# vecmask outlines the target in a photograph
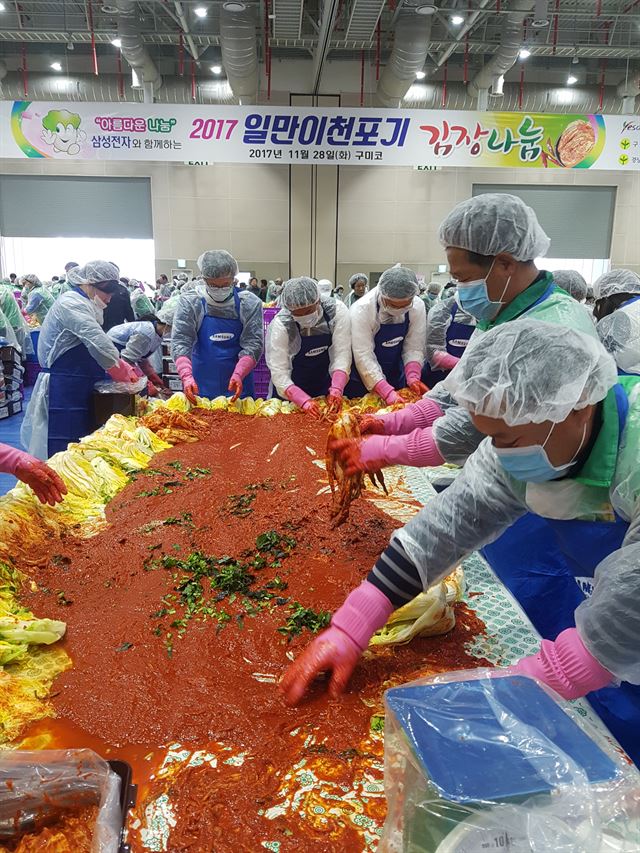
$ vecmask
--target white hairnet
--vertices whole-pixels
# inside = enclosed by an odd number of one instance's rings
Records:
[[[439,283],[435,281],[431,281],[427,286],[427,293],[434,295],[438,295],[440,293],[441,287]]]
[[[177,305],[177,301],[168,300],[165,304],[157,313],[157,318],[160,322],[168,325],[172,325],[175,312]]]
[[[595,299],[599,299],[622,293],[628,293],[633,294],[640,293],[640,278],[635,272],[624,269],[617,269],[601,275],[594,283],[593,287]]]
[[[358,281],[364,281],[367,287],[369,282],[367,275],[363,273],[359,273],[352,276],[349,280],[349,287],[353,289],[353,288]]]
[[[451,379],[454,386],[453,394],[457,402],[473,414],[500,419],[511,426],[548,421],[563,422],[573,410],[580,409],[602,400],[617,381],[616,364],[599,341],[582,333],[556,324],[531,320],[516,320],[497,327],[479,336],[474,336]]]
[[[555,284],[569,293],[572,297],[578,301],[582,301],[586,298],[588,290],[587,282],[579,272],[575,270],[557,270],[552,273]]]
[[[531,261],[546,254],[550,245],[550,240],[541,227],[534,211],[517,196],[499,193],[489,193],[476,196],[457,205],[441,224],[438,236],[443,247],[456,247],[487,256],[494,256],[502,252],[510,254],[517,261]]]
[[[119,268],[114,264],[108,261],[102,260],[95,260],[87,263],[83,266],[77,266],[70,269],[67,274],[67,280],[73,285],[92,284],[108,281],[119,280],[120,274]]]
[[[327,279],[320,279],[317,284],[318,290],[321,296],[327,297],[331,296],[333,288],[332,282]]]
[[[620,308],[602,319],[597,324],[597,332],[605,348],[613,355],[619,368],[626,373],[640,374],[640,299]]]
[[[320,297],[319,288],[315,281],[308,277],[299,277],[288,280],[284,285],[281,297],[281,301],[284,306],[290,310],[307,307],[318,302]]]
[[[407,299],[416,296],[419,291],[419,287],[416,275],[414,271],[406,267],[398,266],[388,269],[382,273],[378,283],[378,287],[381,294],[385,297],[392,299]]]
[[[201,255],[197,261],[198,266],[204,278],[216,279],[218,278],[235,277],[238,272],[238,268],[237,263],[230,253],[224,250],[208,250]]]
[[[43,283],[36,274],[27,274],[21,277],[21,281],[23,285],[28,284],[34,287],[42,287]]]

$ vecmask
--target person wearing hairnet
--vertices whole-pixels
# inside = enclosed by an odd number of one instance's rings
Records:
[[[184,393],[192,404],[197,405],[196,394],[210,398],[232,394],[232,400],[254,395],[253,371],[264,350],[264,335],[262,305],[261,299],[249,290],[240,293],[233,285],[238,269],[236,260],[225,250],[211,250],[203,253],[197,261],[203,278],[194,292],[182,293],[175,312],[172,335],[172,356],[183,384]]]
[[[69,270],[68,279],[72,288],[57,299],[45,319],[38,342],[38,359],[43,368],[37,379],[21,431],[21,441],[36,458],[45,459],[94,430],[93,395],[95,383],[105,378],[105,370],[114,381],[135,382],[138,378],[134,369],[120,358],[118,350],[101,327],[104,309],[118,281],[119,273],[118,267],[107,261],[97,260]]]
[[[426,326],[426,310],[418,295],[419,289],[417,278],[413,270],[396,265],[382,274],[377,285],[350,308],[353,351],[355,366],[345,395],[352,398],[364,395],[368,391],[374,391],[388,404],[403,402],[397,391],[406,386],[416,393],[423,394],[428,390],[420,380],[425,358]]]
[[[451,272],[459,282],[456,299],[462,310],[476,318],[477,323],[472,339],[495,327],[525,316],[560,324],[597,338],[592,318],[587,310],[562,289],[555,286],[549,273],[537,269],[533,259],[545,255],[551,242],[538,223],[535,212],[517,197],[506,194],[484,194],[469,199],[457,205],[441,224],[439,237],[447,256]],[[462,465],[483,439],[466,411],[457,406],[450,387],[456,372],[455,368],[447,378],[439,383],[421,400],[397,412],[367,418],[361,425],[362,434],[372,434],[362,442],[345,440],[336,448],[349,474],[359,470],[373,472],[393,463],[417,466],[437,466],[445,462]]]
[[[130,301],[136,319],[140,319],[143,316],[153,315],[155,310],[151,300],[147,295],[141,282],[135,279],[130,279],[128,286],[130,293]]]
[[[519,661],[517,671],[541,679],[566,699],[588,695],[598,713],[636,762],[640,757],[640,571],[640,377],[618,377],[613,359],[594,337],[550,323],[517,319],[473,340],[456,371],[455,397],[485,438],[450,488],[437,495],[393,537],[366,579],[334,614],[330,628],[315,639],[286,672],[281,685],[287,702],[297,703],[318,673],[331,671],[330,695],[341,693],[372,634],[383,626],[393,611],[445,576],[469,554],[495,539],[528,512],[542,515],[555,534],[557,563],[540,565],[521,582],[517,555],[501,580],[511,589],[544,638],[538,655]]]
[[[363,273],[359,273],[352,276],[349,280],[349,287],[350,291],[346,297],[345,303],[349,308],[365,295],[367,291],[369,282],[367,275]]]
[[[640,277],[632,271],[624,269],[616,269],[602,275],[595,281],[593,286],[595,301],[594,318],[598,321],[604,317],[609,315],[618,308],[640,294]]]
[[[344,390],[348,381],[352,357],[349,311],[344,304],[330,296],[323,296],[314,280],[305,276],[288,281],[284,286],[281,298],[282,307],[268,327],[266,343],[266,359],[273,383],[279,396],[292,402],[312,416],[319,419],[321,411],[314,397],[327,396],[329,411],[339,411]]]
[[[137,321],[121,324],[111,328],[108,332],[108,336],[116,346],[123,360],[132,366],[137,368],[148,378],[148,392],[151,397],[160,394],[172,394],[161,377],[157,374],[149,360],[150,356],[161,347],[163,336],[169,332],[171,327],[170,323],[165,322],[158,316],[150,315]]]
[[[552,273],[553,280],[556,285],[566,291],[577,301],[581,303],[585,302],[588,290],[588,286],[586,281],[582,275],[576,270],[557,270]]]
[[[22,289],[22,300],[24,313],[35,318],[41,327],[47,314],[54,302],[54,297],[45,286],[36,274],[28,274],[21,277]]]
[[[7,320],[15,336],[18,347],[23,356],[33,354],[33,345],[31,339],[29,326],[27,324],[14,294],[13,288],[8,282],[0,284],[0,310]]]
[[[331,281],[327,279],[318,279],[317,284],[318,290],[321,298],[331,297],[333,293],[333,285]]]
[[[426,350],[427,363],[422,371],[422,381],[430,388],[443,381],[461,358],[476,327],[476,318],[462,309],[454,296],[444,301],[440,300],[433,304],[427,315]]]
[[[425,305],[425,308],[428,316],[430,309],[438,302],[441,288],[437,282],[431,281],[425,288],[424,292],[421,292],[420,297]]]
[[[614,357],[620,375],[640,375],[640,294],[624,303],[616,310],[599,320],[596,327],[600,339],[607,350]]]

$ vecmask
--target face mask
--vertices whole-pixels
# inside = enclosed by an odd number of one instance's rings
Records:
[[[385,302],[381,300],[381,306],[385,312],[391,316],[392,318],[400,320],[403,319],[409,310],[411,305],[407,306],[403,308],[396,308],[388,306]]]
[[[92,305],[95,316],[99,323],[102,323],[105,306],[105,303],[97,295],[92,298]]]
[[[493,268],[494,262],[491,266],[485,278],[465,283],[459,283],[457,293],[458,303],[463,310],[480,320],[491,320],[495,318],[503,305],[502,301],[511,281],[511,275],[507,280],[503,292],[499,301],[493,301],[488,298],[487,279]]]
[[[505,471],[517,480],[527,482],[540,483],[560,478],[573,465],[584,443],[587,428],[586,423],[579,447],[569,463],[558,466],[554,466],[550,461],[545,449],[554,427],[552,427],[543,445],[534,445],[526,447],[502,448],[494,447],[494,451]]]
[[[295,316],[294,318],[300,327],[306,329],[315,327],[319,321],[321,317],[321,310],[319,307],[316,311],[311,314],[302,316]]]
[[[225,301],[233,292],[233,286],[219,287],[207,286],[206,289],[207,297],[214,303],[220,303]]]

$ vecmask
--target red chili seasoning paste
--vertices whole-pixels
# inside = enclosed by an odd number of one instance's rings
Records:
[[[320,683],[300,708],[286,708],[276,686],[293,656],[299,654],[348,594],[367,574],[398,524],[365,499],[356,500],[345,525],[331,530],[329,516],[330,499],[322,466],[327,427],[299,414],[257,419],[224,413],[197,412],[210,426],[198,443],[182,444],[157,455],[107,507],[108,528],[90,540],[60,540],[35,578],[40,588],[27,603],[37,610],[55,611],[57,600],[69,628],[64,642],[75,666],[56,680],[54,708],[69,724],[121,749],[177,744],[215,756],[187,767],[183,762],[156,775],[146,788],[137,815],[160,794],[168,792],[174,821],[167,848],[172,851],[255,851],[276,840],[281,852],[361,850],[368,820],[378,825],[384,816],[384,798],[365,789],[375,775],[381,781],[382,738],[371,731],[372,714],[381,713],[383,689],[421,675],[488,664],[471,656],[464,648],[485,626],[466,606],[457,605],[457,627],[447,635],[366,653],[342,699],[330,700]],[[143,850],[141,839],[133,832],[133,850]]]

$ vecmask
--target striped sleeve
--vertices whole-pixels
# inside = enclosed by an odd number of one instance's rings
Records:
[[[385,594],[396,608],[400,607],[424,590],[418,570],[410,559],[399,541],[394,535],[391,539],[390,544],[380,556],[366,579]]]

